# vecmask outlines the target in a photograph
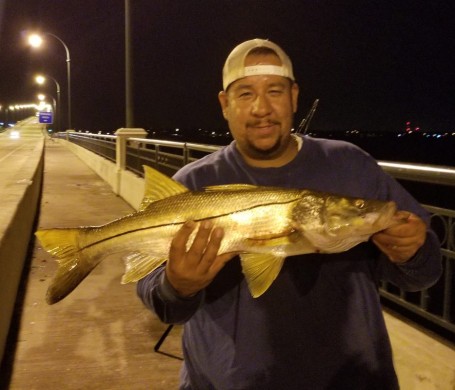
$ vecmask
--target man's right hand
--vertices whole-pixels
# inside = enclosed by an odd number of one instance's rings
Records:
[[[228,261],[234,257],[237,253],[228,253],[217,255],[219,249],[224,235],[223,229],[218,227],[213,228],[211,221],[203,221],[200,225],[193,242],[187,252],[187,243],[191,235],[198,225],[192,221],[187,221],[177,233],[171,243],[168,262],[165,270],[167,279],[180,296],[187,297],[194,295],[211,283],[211,282]]]

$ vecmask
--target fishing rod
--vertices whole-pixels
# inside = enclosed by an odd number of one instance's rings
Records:
[[[307,131],[308,131],[310,122],[317,108],[319,101],[319,99],[315,99],[312,106],[307,115],[303,119],[299,125],[297,130],[296,133],[302,133],[304,136]]]

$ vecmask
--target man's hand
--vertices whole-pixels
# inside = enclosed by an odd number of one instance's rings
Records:
[[[210,221],[203,221],[200,225],[193,242],[188,251],[186,249],[187,243],[191,235],[196,228],[197,224],[192,221],[187,221],[177,233],[171,243],[169,258],[166,267],[166,276],[169,282],[178,293],[183,297],[192,296],[210,284],[217,274],[229,260],[237,254],[233,253],[228,253],[217,256],[224,233],[223,229],[218,227],[214,228]]]
[[[404,263],[412,258],[425,241],[426,237],[426,225],[422,219],[417,216],[406,211],[397,211],[394,217],[397,221],[397,224],[372,236],[373,243],[394,263]]]

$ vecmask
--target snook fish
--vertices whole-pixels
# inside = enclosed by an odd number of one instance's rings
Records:
[[[135,282],[149,274],[167,260],[171,239],[187,220],[198,222],[211,219],[213,225],[224,228],[225,233],[219,253],[235,252],[240,253],[242,269],[253,297],[258,297],[266,291],[278,275],[287,256],[311,253],[332,253],[345,251],[362,242],[368,240],[371,235],[394,224],[393,218],[396,208],[395,203],[353,198],[301,189],[262,187],[239,184],[210,187],[202,191],[190,191],[186,187],[149,167],[145,167],[146,194],[139,211],[101,226],[38,230],[36,235],[44,249],[58,258],[58,269],[48,289],[46,299],[52,305],[65,297],[106,257],[115,253],[121,254],[125,260],[126,268],[121,283]],[[193,241],[194,233],[188,245]]]

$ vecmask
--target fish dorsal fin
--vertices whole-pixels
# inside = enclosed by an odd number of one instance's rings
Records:
[[[248,253],[240,255],[242,268],[246,280],[250,291],[253,297],[256,298],[262,295],[271,285],[278,275],[283,265],[285,257],[281,257],[268,254],[261,254]]]
[[[144,197],[138,211],[146,209],[148,205],[158,200],[164,199],[168,197],[184,193],[189,191],[187,187],[156,170],[148,166],[144,165],[145,179],[145,186]]]
[[[261,188],[259,186],[248,184],[227,184],[223,185],[217,185],[205,187],[204,189],[206,192],[217,191],[242,191]]]
[[[133,252],[124,257],[125,265],[126,269],[121,281],[122,284],[125,284],[138,281],[153,271],[165,262],[168,259],[150,257],[150,255],[138,252]]]

